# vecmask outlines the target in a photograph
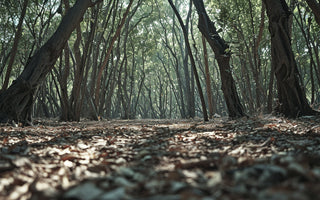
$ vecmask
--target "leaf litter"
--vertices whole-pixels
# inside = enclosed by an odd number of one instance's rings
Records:
[[[320,195],[320,119],[313,117],[300,118],[296,120],[267,116],[257,118],[232,120],[217,118],[205,123],[199,120],[117,120],[93,122],[85,120],[79,123],[59,122],[52,120],[37,120],[34,127],[14,127],[3,125],[0,128],[0,199],[29,199],[33,200],[50,199],[108,200],[125,199],[149,200],[212,199],[313,199]]]

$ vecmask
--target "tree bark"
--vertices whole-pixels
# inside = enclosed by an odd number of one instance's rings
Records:
[[[70,109],[68,101],[68,77],[70,73],[70,52],[68,42],[67,42],[64,49],[64,67],[63,69],[62,59],[62,55],[61,58],[60,57],[61,61],[59,68],[60,70],[60,78],[59,78],[61,98],[60,100],[61,106],[61,113],[60,120],[65,121],[67,121],[69,117],[68,116],[70,112]],[[63,0],[63,1],[65,8],[65,14],[64,12],[65,15],[70,8],[69,1],[69,0]]]
[[[208,55],[207,50],[206,41],[203,35],[202,37],[203,51],[204,55],[205,73],[206,87],[208,102],[209,114],[209,118],[213,118],[214,113],[215,111],[213,105],[213,101],[211,83],[209,68]]]
[[[271,44],[272,66],[277,80],[278,98],[279,103],[275,109],[276,113],[282,114],[287,117],[293,117],[293,118],[304,115],[311,115],[316,113],[309,105],[304,90],[301,85],[302,84],[301,79],[294,56],[291,45],[289,21],[291,13],[285,0],[263,0],[266,6],[267,14],[269,18],[269,31],[271,35]]]
[[[20,76],[16,79],[8,89],[0,93],[0,122],[7,122],[13,120],[26,124],[31,123],[31,112],[32,110],[36,92],[39,85],[43,82],[47,75],[52,69],[57,59],[60,55],[66,44],[72,32],[81,21],[83,16],[88,8],[101,1],[101,0],[94,2],[91,0],[78,0],[74,5],[62,19],[62,20],[56,31],[48,41],[40,48],[28,62]]]
[[[8,64],[6,73],[4,82],[1,90],[3,90],[7,89],[9,83],[9,79],[11,74],[12,69],[16,54],[17,53],[18,45],[21,36],[22,30],[22,26],[26,12],[27,7],[28,3],[29,0],[24,0],[21,16],[20,15],[19,21],[15,35],[13,46],[10,57],[9,64]]]
[[[317,0],[306,0],[307,3],[311,9],[315,17],[317,23],[320,25],[320,2],[317,2]]]
[[[205,9],[204,5],[203,0],[192,0],[197,10],[199,17],[198,27],[200,31],[204,36],[208,42],[215,54],[216,59],[218,63],[222,84],[222,89],[228,110],[229,117],[234,118],[246,116],[243,110],[243,107],[240,101],[236,88],[235,82],[233,78],[230,66],[230,62],[231,54],[229,47],[223,39],[219,35],[214,24],[210,19]]]

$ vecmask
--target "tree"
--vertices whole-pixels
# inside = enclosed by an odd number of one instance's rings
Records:
[[[320,2],[317,2],[317,0],[306,0],[307,3],[311,9],[314,14],[316,21],[320,26]]]
[[[204,36],[208,42],[215,54],[215,57],[218,63],[222,84],[222,89],[227,106],[229,115],[230,118],[247,116],[246,115],[243,110],[243,106],[241,104],[240,99],[238,95],[236,87],[235,82],[232,75],[230,64],[231,53],[228,44],[220,37],[214,24],[210,19],[208,15],[204,6],[203,0],[192,0],[195,6],[199,17],[198,26],[199,30]]]
[[[284,0],[264,0],[269,20],[269,31],[271,35],[271,43],[272,67],[276,76],[278,93],[278,105],[275,111],[287,117],[293,117],[293,118],[304,115],[311,115],[316,113],[309,105],[303,88],[302,87],[302,81],[297,66],[291,45],[289,19],[292,14],[289,10],[288,6]]]
[[[104,60],[99,69],[98,75],[97,76],[95,94],[95,105],[97,106],[99,105],[99,101],[101,85],[101,81],[103,72],[107,64],[113,48],[113,46],[116,41],[118,37],[120,37],[121,30],[125,23],[127,18],[130,11],[130,9],[133,3],[133,0],[130,0],[129,4],[126,9],[125,13],[124,13],[120,23],[117,28],[116,32],[112,38],[105,56]]]
[[[194,76],[195,76],[197,86],[199,94],[201,100],[202,108],[203,113],[204,121],[208,121],[208,117],[207,113],[206,106],[203,93],[201,88],[201,84],[200,83],[199,78],[195,64],[195,62],[191,49],[190,43],[189,43],[187,31],[185,25],[184,25],[180,15],[174,5],[172,1],[173,0],[168,0],[169,3],[178,19],[180,25],[183,31],[184,38],[186,45],[189,57],[190,57],[192,67]]]
[[[206,41],[204,37],[205,36],[202,36],[203,50],[204,57],[205,71],[206,89],[208,100],[209,118],[213,118],[213,116],[215,112],[216,109],[214,109],[213,102],[212,92],[211,87],[211,82],[209,68],[208,54],[207,51]]]
[[[20,76],[16,79],[8,89],[1,92],[0,95],[0,122],[6,122],[12,120],[26,124],[31,123],[31,114],[33,105],[38,87],[44,80],[46,76],[52,69],[57,59],[60,55],[65,46],[66,43],[73,31],[81,21],[84,14],[88,8],[103,0],[94,1],[92,0],[78,0],[63,18],[55,33],[52,36],[29,60]]]
[[[1,90],[3,90],[7,89],[8,83],[9,85],[9,80],[13,65],[17,51],[18,47],[18,44],[21,36],[22,30],[22,26],[26,12],[28,3],[28,0],[24,0],[24,2],[22,6],[22,11],[17,28],[17,32],[16,30],[14,41],[13,48],[12,47],[9,63],[7,69],[4,83]]]

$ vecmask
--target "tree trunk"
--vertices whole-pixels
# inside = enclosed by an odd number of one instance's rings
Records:
[[[201,33],[204,35],[215,54],[216,59],[218,63],[222,84],[222,89],[227,106],[228,110],[229,117],[233,118],[247,116],[244,112],[237,92],[235,83],[232,74],[230,66],[230,60],[231,54],[228,46],[225,42],[219,35],[213,22],[209,18],[207,14],[202,0],[192,0],[197,10],[199,17],[198,27]]]
[[[253,42],[249,42],[249,44],[252,44],[252,48],[248,52],[249,57],[253,58],[254,59],[250,59],[250,66],[252,70],[253,77],[255,84],[255,92],[256,104],[256,108],[255,112],[262,111],[264,106],[263,103],[263,99],[266,99],[266,94],[265,96],[264,90],[261,84],[261,60],[259,56],[258,50],[262,39],[264,27],[265,15],[265,6],[263,2],[260,3],[262,3],[261,14],[261,18],[258,33],[255,32],[254,12],[253,7],[251,0],[249,1],[250,13],[250,19],[251,23],[252,35],[256,35],[257,33],[257,37],[253,37]]]
[[[195,116],[195,97],[193,83],[194,83],[192,75],[193,73],[191,68],[191,75],[190,73],[188,61],[188,48],[185,44],[185,54],[183,60],[183,65],[185,80],[185,90],[187,105],[187,117],[190,118],[194,118]],[[188,35],[189,33],[189,24],[191,16],[192,8],[192,0],[191,0],[189,4],[189,8],[185,24],[185,28],[187,32]]]
[[[124,25],[130,11],[130,9],[133,3],[133,0],[130,0],[130,1],[122,18],[120,23],[117,28],[116,32],[112,38],[109,45],[106,55],[99,69],[96,82],[95,95],[95,104],[98,108],[99,102],[100,93],[101,85],[101,81],[104,69],[105,69],[111,54],[111,52],[113,48],[113,46],[117,39],[120,35],[123,25]]]
[[[206,106],[199,78],[196,67],[195,66],[195,62],[191,49],[190,43],[189,43],[187,31],[184,25],[180,15],[176,9],[172,1],[173,0],[168,0],[169,3],[177,17],[180,25],[183,31],[184,38],[185,42],[188,52],[190,58],[194,76],[196,80],[196,84],[198,89],[199,95],[201,101],[203,114],[204,121],[208,121],[208,117],[207,113]]]
[[[213,118],[214,112],[213,101],[211,83],[209,68],[208,57],[206,42],[206,41],[203,35],[202,37],[203,51],[204,56],[205,72],[206,87],[208,102],[209,114],[209,118]]]
[[[74,44],[75,60],[75,68],[74,75],[73,86],[69,102],[69,106],[70,110],[68,114],[68,121],[80,121],[81,114],[83,102],[85,97],[85,93],[86,85],[83,83],[86,83],[89,61],[91,47],[96,29],[97,23],[97,18],[94,16],[97,10],[93,10],[91,14],[90,30],[85,38],[85,43],[80,50],[80,44],[82,40],[83,36],[82,35],[82,31],[80,25],[77,26],[76,31],[77,38]]]
[[[320,2],[317,2],[317,0],[306,0],[307,3],[311,9],[315,17],[317,23],[320,25]]]
[[[268,86],[268,90],[267,105],[267,113],[272,113],[273,108],[274,92],[274,69],[273,66],[270,72],[269,82]]]
[[[21,122],[25,124],[31,123],[31,112],[32,110],[36,92],[39,85],[43,82],[47,75],[52,69],[57,59],[60,55],[68,40],[72,32],[81,21],[84,14],[89,7],[95,4],[90,0],[78,0],[63,18],[59,26],[53,35],[35,54],[27,63],[22,73],[12,84],[8,89],[0,93],[0,121],[5,122],[13,120]]]
[[[264,0],[265,5],[266,3],[267,14],[269,18],[269,29],[271,36],[271,44],[272,66],[277,80],[278,98],[279,104],[277,105],[276,112],[287,117],[293,117],[293,118],[304,115],[311,115],[317,113],[312,110],[308,103],[305,93],[301,85],[302,84],[301,79],[294,56],[291,45],[289,22],[290,16],[292,13],[290,12],[285,0]]]
[[[70,109],[68,101],[68,78],[70,71],[70,52],[68,42],[67,42],[64,49],[64,67],[63,69],[62,57],[61,55],[60,62],[61,62],[59,67],[60,71],[60,79],[59,79],[61,94],[61,101],[60,99],[61,107],[61,113],[60,120],[65,121],[67,121],[69,117],[68,116],[70,112]],[[65,11],[64,15],[70,9],[69,0],[63,0],[63,2],[65,6]]]
[[[14,40],[13,47],[11,51],[10,59],[9,62],[6,73],[4,83],[1,90],[3,90],[7,89],[9,83],[9,79],[11,74],[12,69],[16,54],[17,53],[18,45],[21,35],[22,31],[22,27],[24,19],[25,16],[28,3],[28,0],[24,0],[21,16],[20,16],[18,25]]]

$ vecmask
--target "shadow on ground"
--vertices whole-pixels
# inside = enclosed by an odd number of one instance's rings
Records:
[[[16,127],[0,126],[1,151],[0,172],[0,198],[9,199],[137,199],[148,199],[152,200],[163,199],[169,200],[184,199],[311,199],[319,195],[320,181],[320,118],[303,118],[296,120],[265,116],[253,119],[230,120],[219,118],[204,123],[196,120],[124,120],[72,123],[60,123],[48,120],[39,122],[33,127]]]

